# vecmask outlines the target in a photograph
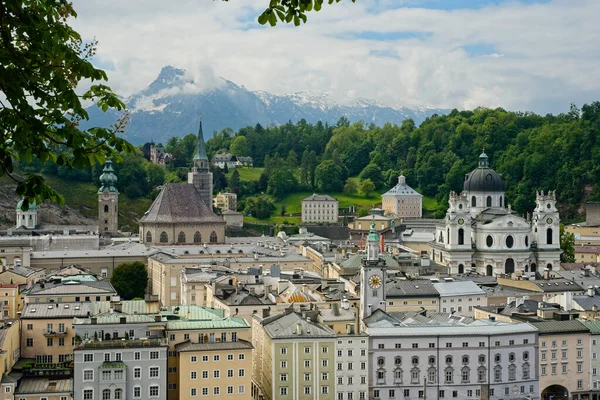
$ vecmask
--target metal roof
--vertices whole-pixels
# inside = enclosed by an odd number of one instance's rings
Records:
[[[405,178],[402,174],[399,178],[398,182],[395,186],[381,196],[406,196],[406,195],[423,197],[422,195],[408,185],[406,183]]]
[[[89,302],[69,302],[67,303],[32,303],[26,304],[23,310],[22,309],[21,319],[40,319],[85,317],[93,311],[93,303]]]
[[[40,394],[67,393],[73,391],[73,379],[61,379],[39,378],[21,378],[15,392],[17,394],[23,395],[28,394]]]
[[[392,282],[386,282],[386,298],[405,297],[441,297],[432,283],[428,280],[397,280]]]
[[[355,317],[354,313],[348,309],[338,308],[338,316],[333,309],[323,309],[319,310],[322,318],[323,322],[346,321],[354,321]]]
[[[243,318],[233,317],[228,318],[210,320],[189,320],[167,321],[167,330],[187,330],[210,329],[223,329],[244,328],[248,328],[251,326]]]
[[[265,331],[270,337],[275,339],[286,338],[326,337],[333,338],[335,337],[335,332],[331,328],[313,321],[308,321],[295,312],[288,313],[284,313],[263,320],[263,326]]]
[[[112,294],[116,295],[116,291],[112,285],[108,280],[98,281],[80,281],[72,280],[70,281],[65,278],[64,280],[59,283],[55,283],[52,281],[37,283],[27,292],[27,296],[70,295],[83,294],[81,295],[94,294],[108,295]]]
[[[486,292],[479,287],[478,285],[471,281],[454,281],[450,282],[445,282],[433,283],[433,285],[440,295],[440,297],[453,296],[478,295],[486,296]]]
[[[237,339],[239,340],[235,342],[224,342],[202,343],[197,343],[185,342],[177,344],[175,347],[178,352],[212,351],[239,350],[243,350],[254,349],[253,345],[249,342],[241,339]]]
[[[310,196],[303,199],[302,198],[302,202],[307,201],[333,201],[337,202],[338,201],[334,198],[328,195],[322,195],[314,194]]]
[[[543,291],[546,292],[554,292],[577,291],[584,291],[585,289],[575,282],[570,280],[564,279],[552,279],[548,280],[537,280],[532,282]]]
[[[595,335],[599,335],[600,333],[600,321],[586,321],[584,322],[583,322],[588,329],[590,330],[591,334]]]
[[[578,320],[573,320],[559,321],[551,320],[553,321],[532,322],[532,325],[539,331],[540,335],[545,334],[571,333],[584,332],[589,332],[588,327]]]
[[[594,306],[595,306],[597,310],[600,309],[600,296],[595,296],[580,295],[576,296],[573,296],[573,301],[577,303],[584,311],[592,311]]]

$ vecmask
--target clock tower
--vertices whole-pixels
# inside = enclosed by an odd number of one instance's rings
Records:
[[[385,297],[385,261],[379,258],[380,238],[375,227],[374,216],[373,218],[370,231],[368,237],[367,252],[367,256],[363,261],[361,269],[360,292],[360,319],[368,317],[377,309],[382,309],[384,312],[386,308]]]
[[[556,197],[555,192],[550,191],[545,195],[543,191],[536,193],[536,207],[532,215],[533,233],[533,240],[537,246],[538,254],[538,264],[540,271],[545,268],[553,269],[554,268],[558,269],[560,265],[559,259],[560,253],[560,223],[559,214],[556,205]]]

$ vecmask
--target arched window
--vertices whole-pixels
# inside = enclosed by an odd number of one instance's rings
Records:
[[[168,237],[167,233],[163,231],[160,235],[160,243],[168,243]]]
[[[394,383],[397,384],[401,384],[403,379],[403,370],[400,368],[396,368],[394,371]]]
[[[553,237],[553,232],[552,228],[548,228],[547,231],[547,239],[546,237],[547,244],[551,245],[553,241],[552,239]]]
[[[178,235],[178,243],[185,243],[186,241],[186,236],[184,232],[182,230]]]
[[[383,367],[385,364],[385,358],[383,357],[378,357],[377,362],[378,367]]]
[[[111,398],[111,390],[109,389],[104,389],[102,392],[102,399],[105,400],[110,400]]]
[[[115,400],[121,400],[123,398],[122,395],[123,392],[122,389],[115,389],[114,397],[115,395]]]
[[[218,240],[216,232],[213,231],[210,236],[210,242],[212,243],[216,243]]]
[[[466,367],[463,367],[461,371],[461,379],[462,383],[469,383],[470,381],[470,368]]]
[[[460,274],[464,274],[464,266],[463,264],[459,264],[458,269],[458,273]]]
[[[461,227],[458,231],[458,244],[460,245],[464,245],[464,229],[462,228]]]
[[[150,231],[147,231],[146,236],[146,242],[148,243],[152,242],[152,235]]]
[[[453,369],[450,367],[449,367],[445,369],[445,383],[453,383]]]
[[[505,240],[506,246],[508,249],[512,248],[514,244],[514,239],[512,235],[510,235],[506,237],[506,242]]]
[[[512,381],[516,380],[516,367],[513,363],[512,365],[510,365],[508,369],[509,375],[509,381]]]
[[[439,236],[439,240],[437,240],[441,243],[444,243],[444,238],[443,233],[444,232],[440,231]]]
[[[487,371],[485,367],[481,366],[480,366],[477,371],[477,379],[478,383],[485,383],[486,381]]]
[[[486,206],[488,207],[492,207],[492,198],[491,196],[487,196],[486,201]]]
[[[201,243],[201,235],[199,231],[196,231],[194,235],[194,243]]]
[[[493,237],[490,235],[489,234],[486,238],[486,243],[487,247],[492,247],[493,245]]]
[[[537,272],[537,265],[534,263],[532,263],[531,266],[531,272]]]
[[[395,357],[394,362],[395,366],[400,366],[402,363],[402,358],[400,357]]]
[[[419,358],[417,356],[413,356],[411,360],[413,366],[414,364],[415,366],[419,364]]]
[[[510,274],[514,272],[515,272],[515,264],[513,259],[512,258],[508,258],[505,262],[505,274]]]
[[[463,355],[462,359],[462,363],[464,364],[468,364],[469,362],[469,357],[467,355]]]
[[[446,356],[445,361],[448,364],[452,364],[453,359],[452,356]]]
[[[522,376],[524,380],[526,380],[530,379],[530,367],[528,363],[524,363],[522,369]]]
[[[502,368],[500,365],[496,365],[494,368],[494,382],[501,382],[502,380]]]
[[[486,275],[488,276],[492,276],[493,274],[493,269],[492,265],[487,265],[486,268]]]
[[[503,205],[503,198],[501,195],[499,198],[499,207],[502,207]]]
[[[109,206],[108,205],[104,205],[104,211],[105,213],[109,211]]]
[[[471,201],[471,205],[472,207],[476,207],[476,197],[474,196],[472,196]]]
[[[431,385],[432,384],[436,383],[437,371],[435,367],[430,367],[428,370],[428,381]]]

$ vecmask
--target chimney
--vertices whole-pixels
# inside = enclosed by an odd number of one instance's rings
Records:
[[[347,334],[355,334],[355,327],[354,323],[350,323],[352,324],[347,324]]]
[[[543,275],[543,279],[546,280],[550,280],[550,271],[547,267],[546,269],[544,269]]]
[[[333,303],[332,305],[332,309],[334,316],[339,316],[340,314],[339,309],[339,305],[337,303]]]
[[[587,295],[590,297],[594,297],[594,289],[591,285],[587,287]]]
[[[128,319],[124,316],[121,316],[119,319],[120,322],[118,323],[122,324],[126,324],[126,319]]]
[[[350,306],[350,303],[348,299],[344,298],[341,301],[341,305],[342,309],[349,310]]]
[[[161,322],[162,320],[162,315],[160,314],[156,314],[154,317],[155,322]]]
[[[270,309],[268,308],[266,308],[262,310],[262,318],[266,318],[270,316]]]
[[[299,321],[296,325],[296,334],[298,335],[302,335],[302,325]]]
[[[494,322],[496,321],[496,317],[491,315],[489,315],[489,321]]]
[[[91,323],[92,325],[96,325],[97,323],[97,317],[91,317]]]

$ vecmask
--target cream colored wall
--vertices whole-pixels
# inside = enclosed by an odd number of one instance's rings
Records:
[[[53,362],[59,362],[59,355],[72,355],[73,351],[73,340],[75,333],[72,324],[74,318],[65,318],[63,319],[21,319],[22,332],[21,339],[21,357],[26,358],[31,358],[35,359],[36,355],[53,355]],[[44,334],[48,324],[53,324],[53,331],[58,333],[58,328],[61,323],[65,325],[66,334],[58,336],[53,336],[53,341],[52,346],[47,346],[47,338]],[[27,338],[33,338],[33,347],[26,346]],[[59,346],[59,338],[64,338],[64,346]],[[32,329],[28,329],[28,324],[32,324]]]
[[[311,222],[320,223],[318,222],[335,223],[338,221],[339,204],[338,201],[320,201],[310,200],[310,201],[301,201],[301,214],[303,223]]]
[[[178,354],[178,371],[179,379],[178,390],[180,399],[191,399],[191,388],[196,388],[198,397],[202,398],[202,388],[205,387],[209,389],[209,394],[208,398],[216,398],[222,396],[228,399],[239,400],[251,399],[252,354],[252,349],[246,349],[242,350],[205,351],[187,352],[182,352]],[[214,387],[220,387],[220,396],[214,396],[213,394]],[[202,379],[202,371],[209,371],[209,379]],[[228,369],[233,369],[234,378],[228,378],[227,373]],[[227,390],[227,386],[233,386],[234,394],[228,394]],[[196,381],[191,379],[191,372],[196,371],[197,377]],[[227,361],[227,355],[232,354],[235,361]],[[209,356],[209,362],[202,362],[202,356]],[[240,384],[244,386],[244,393],[240,394],[239,389]],[[244,370],[244,376],[240,378],[239,373],[240,368]],[[191,362],[191,356],[197,356],[197,362]],[[219,371],[219,378],[214,378],[214,371]],[[219,361],[214,361],[214,355],[219,355]],[[241,353],[243,356],[243,360],[238,359]]]
[[[513,322],[511,318],[511,317],[504,315],[496,313],[491,312],[474,307],[473,310],[473,314],[475,319],[487,319],[491,316],[495,317],[496,321],[503,322]]]
[[[598,262],[600,258],[599,254],[586,252],[578,252],[578,246],[575,246],[574,249],[575,262]]]
[[[544,296],[541,292],[537,294],[527,294],[520,296],[487,296],[486,299],[487,302],[486,305],[491,306],[497,306],[506,305],[508,302],[508,297],[512,297],[521,298],[524,296],[528,296],[529,300],[542,301]]]
[[[43,399],[52,400],[62,400],[66,399],[70,400],[73,398],[71,393],[56,394],[52,392],[45,394],[21,394],[15,395],[15,399],[34,400],[39,400]],[[12,396],[11,399],[12,400]]]
[[[225,239],[225,223],[221,224],[166,224],[163,226],[156,226],[152,225],[146,226],[140,223],[140,240],[147,244],[146,237],[148,230],[152,236],[152,243],[162,245],[177,244],[178,236],[180,232],[184,232],[186,236],[186,243],[189,244],[193,243],[195,232],[200,232],[201,236],[201,243],[210,243],[210,236],[213,231],[217,234],[217,243],[224,243]],[[167,243],[160,243],[160,236],[163,231],[167,233],[168,239]]]
[[[22,310],[23,306],[23,300],[18,288],[19,287],[8,287],[2,286],[0,289],[0,318],[11,319],[16,319],[20,316],[16,313]]]
[[[412,298],[390,298],[386,299],[386,311],[391,312],[397,312],[420,311],[423,309],[433,311],[438,311],[440,299],[435,297],[425,297],[416,299]]]
[[[539,376],[539,381],[540,393],[549,386],[554,385],[560,385],[565,387],[569,392],[569,396],[574,392],[590,391],[590,333],[575,333],[571,334],[561,333],[561,334],[539,335],[539,361],[540,365]],[[568,366],[566,375],[562,373],[562,367],[563,361],[561,353],[563,349],[567,349],[567,361]],[[552,363],[551,354],[552,349],[556,350],[557,356],[555,363]],[[577,373],[577,361],[582,362],[583,368],[581,373]],[[583,380],[583,389],[577,389],[577,380]],[[545,364],[547,369],[546,375],[542,375],[542,367]],[[582,352],[582,358],[577,358],[577,351],[579,348]],[[556,365],[556,374],[552,374],[552,365]],[[542,361],[542,353],[546,352],[546,361]],[[578,338],[582,340],[582,345],[578,347],[577,342]],[[563,348],[562,343],[563,339],[567,341],[567,346]],[[556,347],[552,347],[552,341],[556,341]],[[543,346],[543,342],[546,342],[546,347]]]
[[[116,291],[110,294],[106,294],[106,292],[100,293],[87,293],[83,294],[63,295],[50,296],[44,295],[25,295],[25,304],[33,303],[37,304],[52,303],[78,302],[99,301],[110,301],[112,296],[117,295]]]
[[[11,323],[13,324],[8,327],[4,328],[6,331],[3,343],[2,344],[0,358],[0,377],[11,372],[14,365],[20,357],[21,326],[18,320]]]

